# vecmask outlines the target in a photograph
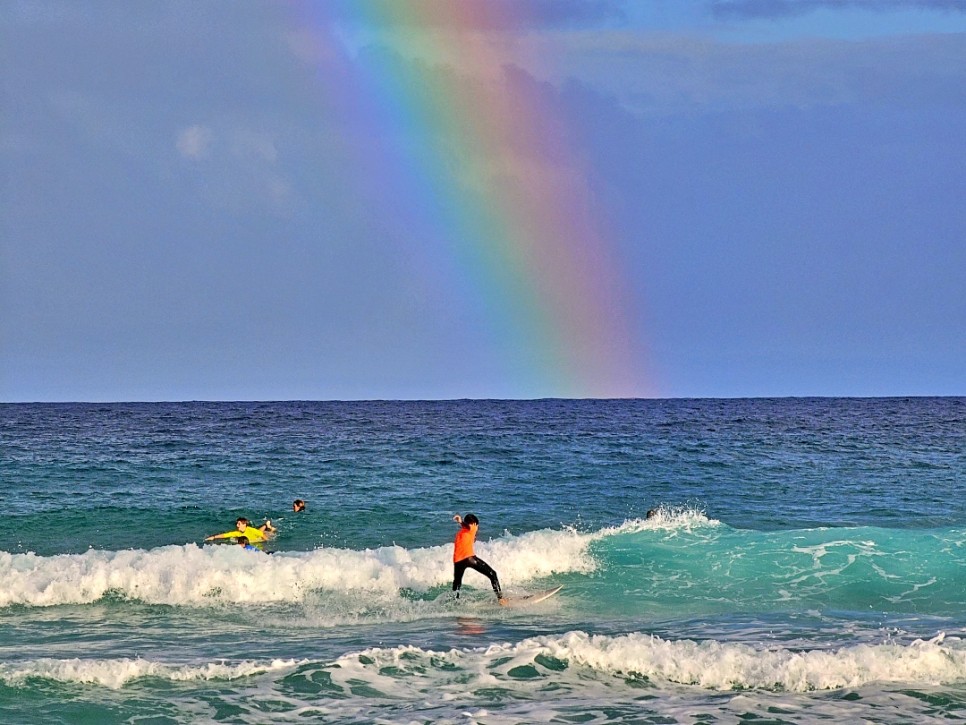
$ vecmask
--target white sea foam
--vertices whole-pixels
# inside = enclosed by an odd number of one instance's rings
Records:
[[[397,546],[363,550],[322,548],[309,552],[281,552],[273,555],[229,545],[200,546],[192,544],[147,550],[89,551],[82,554],[44,556],[0,552],[0,607],[15,605],[42,606],[90,603],[111,595],[150,603],[192,607],[214,603],[271,603],[300,602],[311,592],[358,592],[395,597],[403,589],[421,592],[446,585],[452,580],[451,545],[409,549]],[[716,523],[693,511],[667,512],[654,519],[628,521],[619,526],[585,533],[571,529],[535,531],[476,543],[477,554],[497,567],[502,584],[509,589],[553,574],[594,571],[598,565],[590,550],[591,543],[602,538],[657,528],[685,528]]]
[[[579,695],[583,690],[605,688],[617,696],[626,682],[633,690],[635,682],[691,686],[713,691],[751,691],[798,693],[891,684],[923,687],[966,683],[966,644],[960,638],[937,638],[906,643],[861,644],[832,649],[795,650],[780,648],[765,649],[742,644],[684,640],[673,641],[641,633],[614,636],[594,635],[576,631],[560,635],[531,638],[515,644],[497,644],[483,648],[434,651],[412,646],[373,648],[345,655],[330,663],[277,659],[269,661],[218,662],[184,665],[140,659],[46,659],[0,664],[0,681],[18,687],[33,679],[95,685],[115,689],[142,678],[157,678],[173,681],[231,680],[267,673],[284,676],[299,667],[327,671],[334,686],[349,694],[362,682],[388,698],[428,697],[441,703],[460,701],[479,689],[497,688],[533,696],[551,683],[559,695]]]
[[[323,548],[311,552],[267,554],[238,547],[185,545],[146,550],[104,551],[93,550],[77,555],[42,556],[0,552],[0,606],[20,605],[45,606],[94,602],[110,594],[160,604],[191,605],[219,602],[246,603],[299,601],[310,591],[323,590],[342,592],[357,590],[394,594],[404,588],[420,591],[448,583],[451,573],[451,546],[408,549],[396,546],[363,551]],[[509,585],[558,572],[594,570],[595,563],[587,551],[588,536],[568,531],[540,531],[476,545],[479,556],[498,563],[501,579]]]
[[[197,665],[172,665],[143,659],[119,658],[101,660],[79,659],[52,659],[46,658],[19,664],[0,664],[0,679],[9,685],[20,685],[32,678],[71,683],[90,684],[117,689],[134,680],[147,677],[166,679],[172,681],[229,680],[270,672],[290,670],[304,663],[278,659],[261,663],[248,661],[232,664],[214,662]]]
[[[803,692],[861,687],[871,683],[900,683],[932,685],[966,682],[966,647],[961,639],[940,637],[903,644],[860,644],[829,650],[764,649],[736,643],[674,641],[638,632],[619,636],[590,635],[579,631],[557,636],[547,636],[480,649],[433,652],[409,646],[371,649],[339,659],[338,679],[362,678],[397,696],[412,696],[399,690],[410,687],[414,679],[399,674],[419,674],[423,685],[434,688],[491,686],[535,688],[548,680],[580,682],[582,674],[561,675],[564,669],[589,669],[604,675],[696,686],[711,690],[758,690],[784,692]]]
[[[627,520],[619,526],[602,529],[594,538],[626,533],[635,533],[648,530],[660,530],[664,532],[691,531],[702,528],[720,526],[721,522],[715,519],[709,518],[703,509],[692,506],[676,506],[662,505],[654,510],[651,518]]]

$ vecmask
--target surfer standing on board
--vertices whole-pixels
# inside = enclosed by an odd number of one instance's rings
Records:
[[[460,529],[456,535],[454,545],[454,578],[452,588],[458,600],[464,572],[467,568],[471,568],[488,577],[498,600],[501,605],[506,605],[507,601],[503,596],[497,574],[487,563],[475,556],[474,549],[474,544],[479,524],[478,518],[473,514],[467,514],[464,519],[458,514],[452,518],[456,523],[460,524]]]

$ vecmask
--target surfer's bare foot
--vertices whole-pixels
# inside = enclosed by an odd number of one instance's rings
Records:
[[[500,598],[498,601],[501,606],[506,606],[508,603],[507,599],[505,598]]]

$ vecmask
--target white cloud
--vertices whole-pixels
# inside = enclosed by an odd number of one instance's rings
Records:
[[[176,144],[178,150],[185,158],[197,159],[206,156],[212,139],[212,135],[211,131],[208,127],[196,124],[182,130],[178,137]]]
[[[256,129],[241,117],[210,117],[209,123],[196,123],[178,130],[175,145],[180,156],[193,162],[181,169],[185,182],[192,185],[199,198],[214,208],[233,214],[267,213],[277,216],[287,217],[291,214],[299,200],[299,193],[286,172],[278,144],[284,134],[268,125]]]

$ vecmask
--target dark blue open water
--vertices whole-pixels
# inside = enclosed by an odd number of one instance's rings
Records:
[[[0,722],[274,722],[681,722],[946,721],[966,716],[966,398],[914,399],[358,402],[0,405],[0,482],[8,535],[0,545]],[[483,578],[469,571],[461,603],[450,595],[453,514],[473,511],[482,520],[477,552],[497,570],[510,595],[564,584],[561,594],[532,608],[499,608]],[[261,552],[203,543],[204,535],[230,529],[237,515],[273,520],[280,533]],[[306,513],[290,512],[295,497],[309,501]]]

